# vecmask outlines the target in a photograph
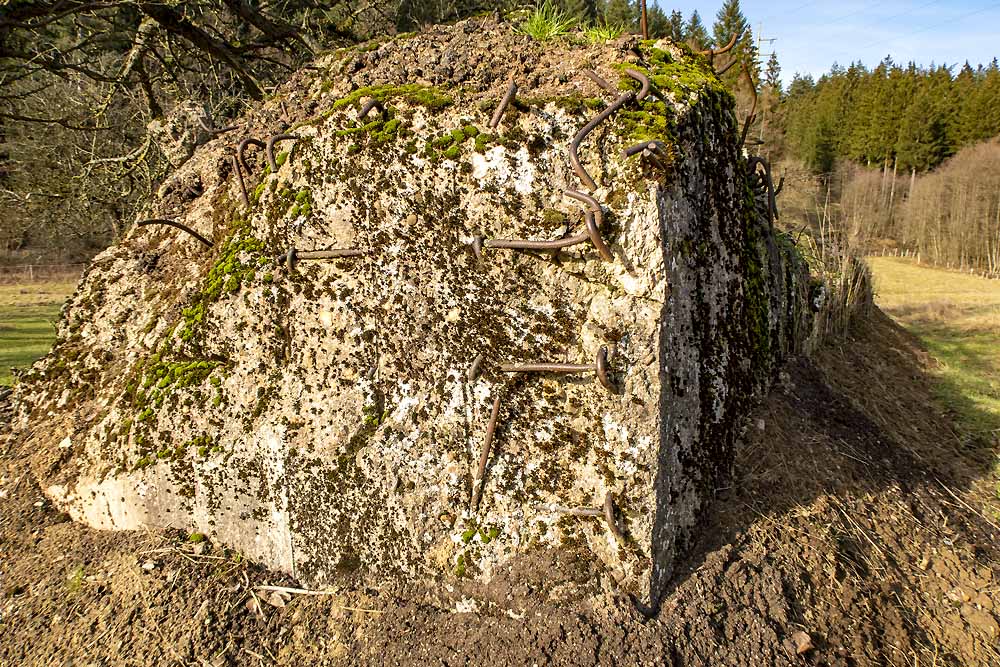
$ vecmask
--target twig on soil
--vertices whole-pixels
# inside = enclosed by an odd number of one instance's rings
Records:
[[[318,596],[329,595],[336,595],[337,591],[321,591],[297,588],[266,585],[258,585],[253,588],[256,590],[283,593],[294,595]],[[334,605],[336,608],[351,611],[379,614],[385,613],[384,611],[355,607],[340,605]]]
[[[937,478],[934,477],[935,482],[939,485],[950,495],[965,508],[978,516],[995,530],[1000,531],[1000,526],[994,523],[981,512],[975,509],[969,505],[959,497],[947,486]]]

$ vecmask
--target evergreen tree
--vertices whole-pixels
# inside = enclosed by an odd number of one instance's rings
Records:
[[[765,75],[765,85],[780,96],[782,92],[780,76],[781,70],[776,54],[772,52],[768,60]]]
[[[798,73],[794,74],[788,90],[788,99],[797,101],[804,96],[812,93],[815,87],[815,83],[811,75],[804,75]]]
[[[596,21],[598,14],[598,4],[597,0],[561,0],[555,4],[562,12],[572,17],[581,25],[590,24]]]
[[[921,171],[934,167],[941,163],[947,154],[947,139],[945,122],[934,100],[933,94],[929,89],[917,97],[908,107],[899,130],[896,152],[899,168],[905,170],[915,169]]]
[[[694,50],[702,50],[706,49],[710,46],[711,40],[705,27],[697,10],[695,10],[689,19],[684,31],[684,39]]]
[[[638,9],[636,3],[629,0],[607,0],[603,12],[604,22],[609,25],[624,25],[627,30],[633,31],[637,30],[638,24]]]
[[[657,6],[647,3],[647,23],[650,38],[655,39],[671,36],[671,27],[670,20],[666,14]]]
[[[668,36],[675,42],[680,42],[684,40],[684,22],[682,12],[675,10],[672,11],[669,19],[670,25],[670,31]]]
[[[758,78],[757,55],[753,39],[753,35],[746,17],[742,13],[739,0],[726,0],[717,14],[716,21],[713,27],[713,48],[720,48],[728,44],[734,35],[739,34],[740,38],[730,53],[736,58],[744,59],[753,74]]]

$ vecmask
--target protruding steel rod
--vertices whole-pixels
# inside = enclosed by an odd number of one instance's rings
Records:
[[[741,63],[742,71],[750,85],[750,87],[753,97],[752,108],[745,122],[739,145],[741,151],[744,146],[750,127],[754,121],[758,102],[758,98],[756,90],[756,85],[748,68],[744,59]]]
[[[484,354],[480,353],[475,358],[467,371],[467,377],[470,382],[475,382],[480,377],[482,370],[482,365],[485,358]]]
[[[214,244],[210,241],[189,227],[175,221],[166,219],[149,219],[137,222],[137,226],[148,226],[159,225],[170,226],[186,232],[195,238],[210,249]]]
[[[648,77],[644,74],[634,69],[627,69],[623,72],[641,84],[640,92],[636,96],[636,100],[641,102],[649,93],[651,88],[651,83]]]
[[[585,74],[600,87],[613,94],[618,94],[619,91],[615,88],[606,80],[600,76],[593,70],[584,70]]]
[[[601,237],[592,211],[586,211],[584,216],[585,220],[585,229],[575,235],[554,240],[540,241],[505,239],[490,239],[483,242],[486,247],[522,250],[554,251],[573,246],[590,240],[598,250],[604,260],[613,262],[613,256]]]
[[[335,249],[312,251],[301,251],[291,246],[285,254],[285,260],[286,266],[290,271],[294,269],[296,262],[300,260],[316,260],[329,259],[350,258],[366,255],[365,251],[357,248]]]
[[[603,386],[610,391],[614,391],[615,387],[610,381],[607,374],[607,346],[601,346],[598,350],[594,364],[537,363],[518,364],[506,363],[500,365],[501,372],[512,373],[530,372],[545,373],[567,374],[587,372],[594,372]]]
[[[720,49],[715,50],[711,49],[700,51],[698,54],[712,57],[726,53],[734,47],[738,39],[742,37],[743,31],[741,31],[734,34],[728,44]]]
[[[487,430],[481,454],[476,477],[473,482],[474,487],[471,508],[474,512],[478,506],[482,493],[485,477],[485,473],[489,457],[491,447],[494,437],[499,413],[500,403],[499,391],[493,402],[490,420],[487,427]]]
[[[363,106],[358,116],[358,120],[360,121],[365,119],[372,109],[378,108],[381,113],[385,110],[381,102],[377,99],[371,99]]]
[[[297,140],[299,137],[293,134],[279,134],[271,137],[267,140],[266,149],[267,160],[272,172],[276,172],[279,169],[274,156],[274,146],[278,141],[291,140]]]
[[[581,517],[600,517],[604,516],[604,512],[603,508],[570,508],[554,504],[541,503],[537,505],[538,509],[545,511]]]
[[[198,117],[198,124],[207,132],[214,135],[217,135],[238,129],[238,126],[234,125],[221,128],[215,128],[213,124],[206,123],[203,117]]]
[[[491,131],[495,130],[498,126],[506,109],[514,98],[518,88],[512,76],[508,88],[505,94],[490,120],[489,127]]]
[[[729,62],[725,67],[720,70],[716,71],[716,76],[722,76],[738,62],[738,59],[735,58]]]
[[[644,40],[648,40],[649,36],[647,16],[647,5],[646,0],[640,0],[641,13],[640,18],[640,29]]]
[[[236,179],[239,182],[241,202],[246,209],[250,206],[245,183],[239,161],[236,155],[233,155],[231,159],[232,163],[232,166]]]
[[[262,149],[266,148],[266,144],[262,141],[258,139],[250,137],[247,137],[240,141],[237,148],[237,155],[241,163],[248,173],[252,170],[251,169],[245,158],[245,151],[249,145],[253,145]]]
[[[597,184],[582,166],[578,156],[579,147],[581,143],[591,131],[634,98],[634,93],[630,91],[622,94],[589,122],[580,130],[571,142],[569,149],[571,165],[574,171],[585,187],[591,190],[597,190]]]
[[[588,232],[590,239],[601,256],[606,261],[610,262],[615,261],[610,249],[603,240],[599,230],[603,223],[603,211],[599,203],[592,197],[574,190],[565,190],[564,195],[585,203],[593,214],[592,218],[585,217]]]
[[[539,510],[580,517],[603,517],[614,537],[620,542],[624,542],[626,539],[616,520],[613,492],[607,491],[603,506],[599,508],[580,507],[572,508],[565,507],[555,504],[542,503],[537,506]]]
[[[629,147],[623,150],[622,155],[625,158],[634,156],[647,150],[657,152],[661,152],[662,142],[656,141],[645,141]]]
[[[776,205],[776,193],[771,175],[770,164],[765,158],[758,156],[753,156],[748,159],[748,169],[752,175],[756,173],[757,165],[761,166],[763,170],[763,175],[760,180],[761,184],[766,190],[768,217],[768,221],[773,224],[773,221],[778,218],[778,213]]]
[[[581,165],[578,154],[580,144],[591,131],[625,105],[634,99],[642,100],[650,90],[650,83],[648,77],[635,70],[629,69],[624,72],[632,78],[640,82],[642,87],[638,96],[632,91],[625,92],[584,126],[577,134],[572,141],[569,148],[571,166],[586,188],[592,190],[597,190],[597,184]]]
[[[624,541],[625,537],[617,524],[615,517],[615,511],[613,494],[609,490],[605,496],[605,500],[603,508],[605,520],[615,538],[619,541]]]

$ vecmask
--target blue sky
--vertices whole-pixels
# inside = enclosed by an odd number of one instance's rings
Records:
[[[771,44],[762,44],[762,52],[776,51],[782,67],[782,78],[787,85],[795,72],[811,74],[815,77],[827,71],[835,60],[844,66],[857,59],[871,67],[889,54],[897,62],[905,63],[912,60],[922,65],[964,63],[967,59],[974,67],[1000,56],[1000,0],[890,0],[879,2],[864,2],[856,0],[827,1],[783,0],[741,0],[743,12],[751,22],[756,36],[759,24],[763,22],[763,37],[777,39]],[[687,19],[695,8],[710,31],[722,0],[711,3],[670,0],[652,0],[668,13],[674,9],[680,10]]]

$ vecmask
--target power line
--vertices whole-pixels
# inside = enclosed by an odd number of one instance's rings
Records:
[[[988,6],[959,16],[945,21],[941,21],[929,26],[893,37],[887,40],[878,40],[869,44],[859,47],[859,49],[866,49],[886,43],[891,43],[897,41],[902,38],[924,33],[935,29],[943,25],[959,22],[972,17],[1000,7],[1000,2],[996,2]]]

